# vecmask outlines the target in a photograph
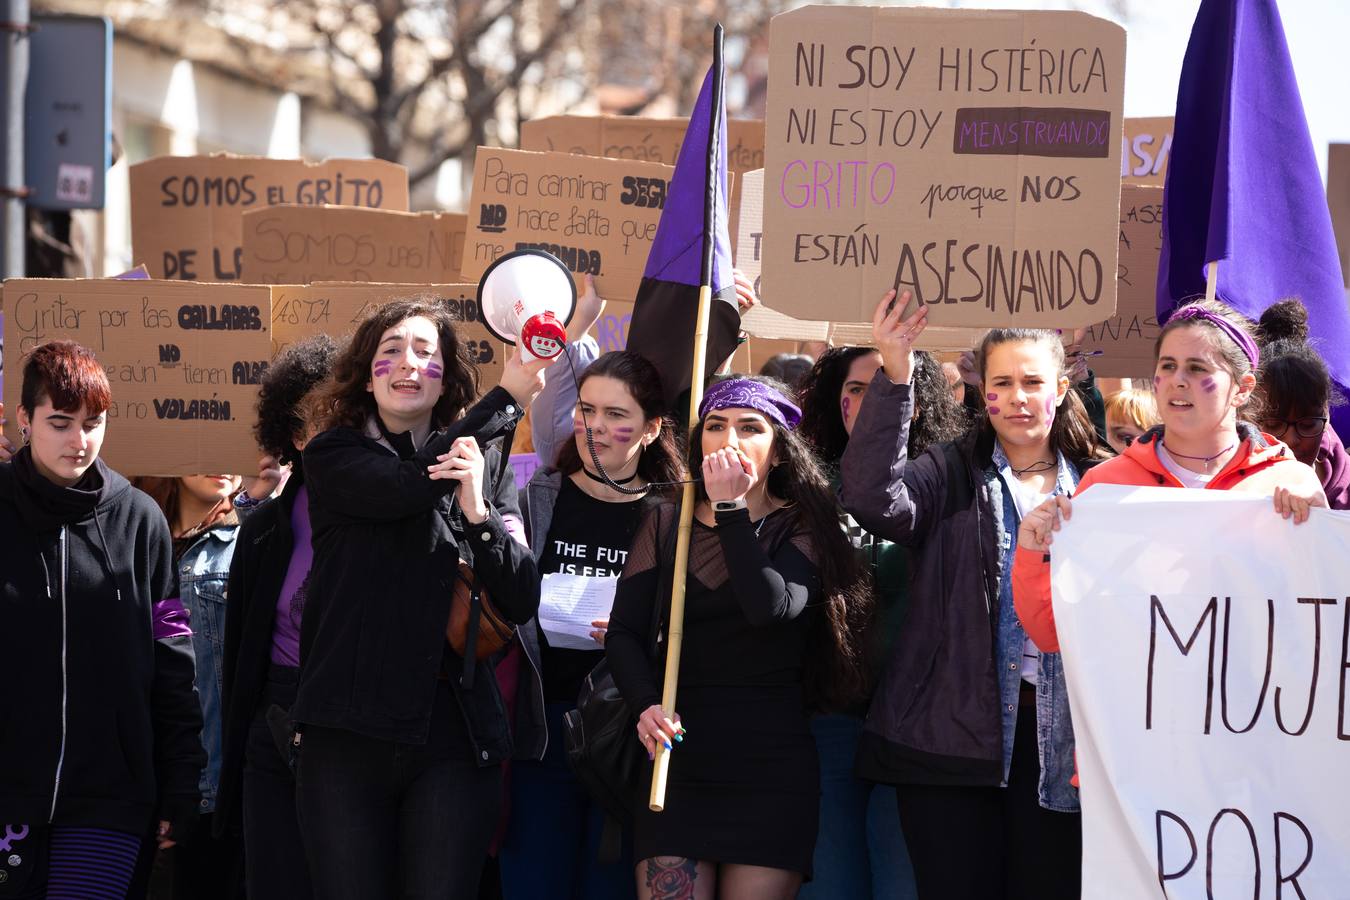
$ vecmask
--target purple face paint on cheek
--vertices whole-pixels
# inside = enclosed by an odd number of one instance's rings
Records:
[[[1045,423],[1047,427],[1053,424],[1055,412],[1055,396],[1046,397],[1045,406],[1046,414]]]
[[[443,379],[443,370],[441,366],[433,362],[427,364],[427,366],[425,371],[428,378],[437,379]]]
[[[1154,375],[1156,376],[1153,379],[1153,385],[1156,390],[1160,385],[1162,380],[1161,376]]]
[[[1000,411],[1000,407],[994,406],[988,406],[988,413],[992,416],[999,415],[1001,410]]]
[[[618,427],[613,430],[614,439],[619,443],[625,444],[631,442],[634,431],[633,427]]]
[[[841,399],[841,411],[844,424],[849,422],[851,410],[851,398],[846,396]]]
[[[392,370],[393,365],[392,361],[386,359],[376,360],[373,366],[373,374],[376,376],[384,376],[389,374]]]
[[[993,393],[987,393],[986,396],[987,401],[995,402],[999,399],[997,394]]]
[[[1218,389],[1214,377],[1211,376],[1204,379],[1201,384],[1206,393],[1213,393]]]

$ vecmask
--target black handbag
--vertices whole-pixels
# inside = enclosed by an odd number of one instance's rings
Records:
[[[601,861],[618,859],[619,827],[631,827],[634,816],[633,802],[639,796],[650,761],[636,733],[637,717],[631,713],[615,683],[607,660],[601,660],[584,681],[578,696],[578,707],[564,714],[563,734],[568,764],[591,797],[609,815],[601,841]],[[655,665],[661,659],[661,638],[670,590],[669,569],[665,567],[655,599],[649,643],[649,657]],[[662,537],[659,519],[657,525],[662,560],[668,559],[670,548]],[[659,516],[661,511],[654,509],[650,514]]]

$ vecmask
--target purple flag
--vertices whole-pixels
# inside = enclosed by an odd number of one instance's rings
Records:
[[[668,406],[674,408],[678,396],[690,387],[698,294],[705,277],[705,235],[710,232],[712,255],[709,277],[713,295],[707,342],[707,371],[711,372],[735,350],[739,329],[739,313],[735,297],[727,209],[727,125],[721,90],[722,70],[716,61],[706,76],[690,119],[634,306],[626,348],[650,359],[661,374]]]
[[[1174,134],[1165,187],[1162,242],[1156,305],[1160,322],[1181,300],[1206,291],[1205,264],[1218,259],[1218,296],[1253,320],[1280,298],[1298,297],[1308,310],[1311,340],[1326,359],[1334,379],[1344,388],[1350,384],[1350,314],[1328,207],[1292,64],[1275,0],[1203,0],[1193,27],[1180,78]]]

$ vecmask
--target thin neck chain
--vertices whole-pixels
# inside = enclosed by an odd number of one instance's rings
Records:
[[[1196,461],[1201,461],[1207,466],[1220,457],[1233,450],[1238,446],[1238,441],[1234,443],[1214,454],[1209,456],[1198,456],[1183,454],[1165,446],[1165,442],[1160,441],[1160,446],[1167,450],[1169,454],[1175,457]]]
[[[1009,467],[1018,478],[1028,474],[1050,471],[1057,467],[1057,461],[1051,461],[1041,460],[1031,464],[1025,468],[1019,469],[1013,466],[1009,462]]]

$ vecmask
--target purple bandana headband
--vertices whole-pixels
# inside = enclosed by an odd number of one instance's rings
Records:
[[[1168,318],[1168,324],[1190,320],[1202,320],[1214,325],[1234,341],[1247,357],[1255,370],[1259,365],[1259,348],[1250,335],[1227,320],[1196,305],[1188,305],[1177,310]]]
[[[706,390],[699,408],[699,418],[703,419],[708,413],[729,408],[747,408],[756,410],[785,428],[794,429],[801,420],[801,410],[776,390],[762,383],[747,379],[737,378],[717,382]]]

